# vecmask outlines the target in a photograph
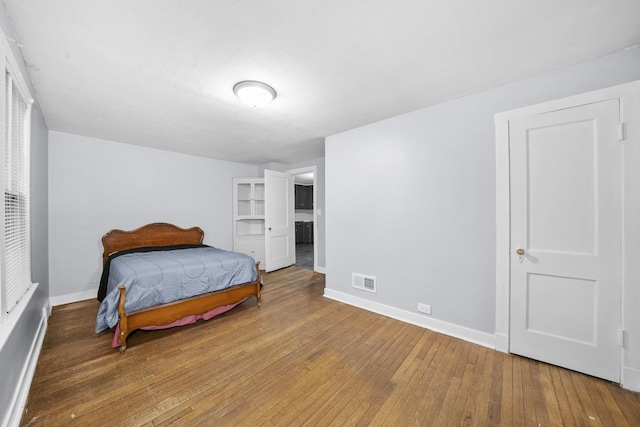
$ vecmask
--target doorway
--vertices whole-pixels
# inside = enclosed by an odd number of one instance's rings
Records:
[[[317,257],[316,246],[317,225],[316,208],[316,188],[316,166],[314,166],[286,171],[294,177],[294,206],[295,228],[295,265],[302,268],[315,271],[315,266]]]
[[[629,306],[638,274],[634,260],[638,255],[638,247],[627,244],[635,239],[639,225],[637,210],[640,194],[634,187],[636,166],[640,153],[636,148],[637,140],[638,82],[627,84],[528,107],[496,115],[497,222],[496,269],[496,349],[521,355],[621,383],[625,388],[638,389],[640,382],[637,365],[632,362],[636,349],[631,342],[638,316]]]
[[[511,174],[511,247],[515,252],[511,258],[511,289],[510,352],[613,381],[620,382],[620,347],[617,342],[617,334],[620,327],[621,267],[621,145],[617,139],[617,128],[620,121],[618,100],[606,100],[538,114],[528,115],[511,119],[509,134]]]

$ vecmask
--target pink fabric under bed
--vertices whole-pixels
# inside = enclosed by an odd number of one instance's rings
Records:
[[[189,315],[172,323],[165,325],[143,327],[142,330],[157,330],[192,324],[201,319],[208,320],[218,315],[230,310],[246,300],[246,298],[237,303],[218,307],[205,313],[198,315]],[[119,323],[116,326],[112,343],[112,347],[120,347],[121,343],[119,339],[120,332]]]

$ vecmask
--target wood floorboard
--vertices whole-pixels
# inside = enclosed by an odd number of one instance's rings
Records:
[[[443,355],[444,343],[449,342],[447,336],[436,334],[425,334],[428,339],[418,344],[421,348],[415,361],[411,361],[409,376],[399,375],[395,377],[395,381],[404,385],[401,396],[396,399],[396,406],[385,414],[386,420],[392,422],[397,421],[403,414],[408,421],[409,417],[413,420],[428,419],[431,407],[440,404],[441,400],[433,398],[431,384],[435,384],[438,380],[434,370],[438,366]],[[406,378],[411,378],[407,382]]]
[[[640,426],[640,394],[621,389],[619,385],[518,356],[505,354],[324,298],[324,275],[293,266],[264,275],[263,304],[259,309],[252,298],[219,317],[178,328],[160,331],[139,331],[132,335],[126,353],[111,348],[111,333],[94,334],[97,301],[85,301],[57,307],[53,309],[21,423],[22,426],[98,425],[105,426],[323,426],[327,425],[416,426]]]

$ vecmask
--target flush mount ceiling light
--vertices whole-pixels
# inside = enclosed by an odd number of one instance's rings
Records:
[[[259,108],[265,106],[275,99],[276,93],[272,87],[264,83],[257,81],[240,81],[233,87],[233,91],[240,100],[247,105],[255,108]]]

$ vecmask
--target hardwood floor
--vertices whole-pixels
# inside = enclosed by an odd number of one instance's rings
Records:
[[[111,334],[93,332],[98,302],[85,301],[54,308],[22,421],[23,426],[48,425],[117,426],[202,425],[296,426],[351,425],[400,426],[417,425],[440,426],[457,425],[556,426],[640,426],[640,394],[621,389],[618,385],[538,362],[498,352],[323,298],[324,275],[292,266],[266,275],[262,308],[257,308],[253,299],[217,318],[172,330],[135,333],[130,337],[128,350],[122,354],[110,347]]]

